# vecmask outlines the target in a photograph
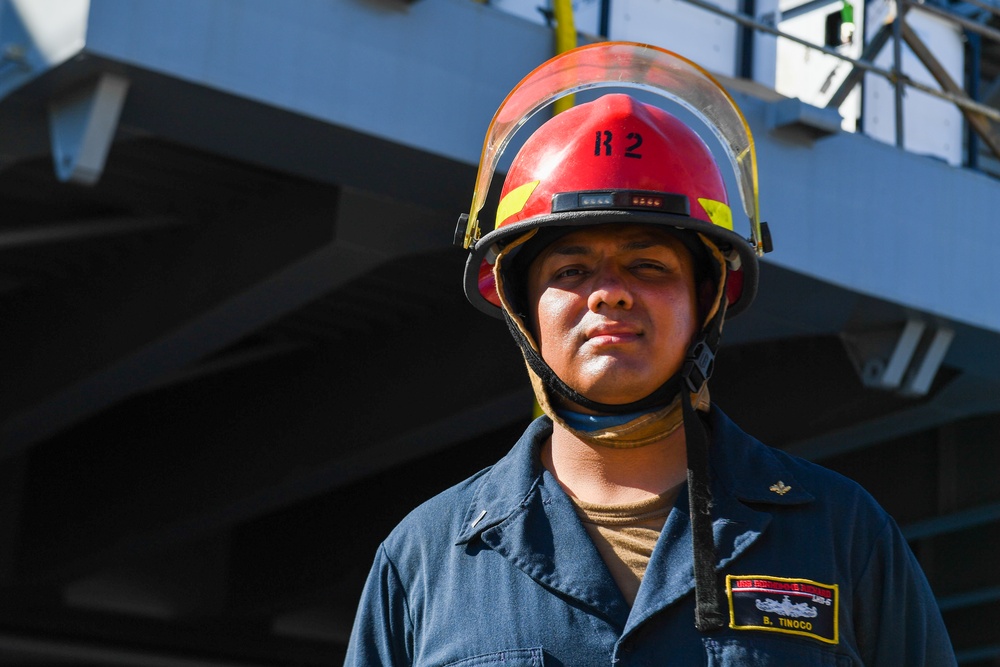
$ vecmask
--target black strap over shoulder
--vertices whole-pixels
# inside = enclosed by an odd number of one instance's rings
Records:
[[[687,450],[689,506],[692,535],[693,560],[695,583],[695,624],[698,631],[705,632],[721,629],[725,624],[721,608],[720,593],[715,570],[716,557],[711,510],[712,500],[710,488],[709,457],[709,442],[705,427],[698,416],[687,394],[682,400]]]
[[[721,332],[727,303],[723,298],[718,310],[702,334],[693,342],[681,373],[688,391],[683,392],[682,403],[687,455],[687,471],[695,585],[696,604],[695,625],[700,632],[707,632],[721,629],[725,623],[721,607],[720,592],[715,571],[716,556],[712,518],[712,499],[710,486],[709,439],[706,428],[691,403],[691,393],[698,391],[711,376],[714,366],[714,357],[721,339]]]

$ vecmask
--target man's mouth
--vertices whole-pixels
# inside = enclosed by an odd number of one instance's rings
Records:
[[[588,341],[601,345],[618,344],[633,342],[643,335],[641,329],[635,327],[624,325],[601,325],[587,330],[587,337]]]

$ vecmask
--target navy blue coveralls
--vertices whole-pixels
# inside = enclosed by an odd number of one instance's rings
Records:
[[[946,667],[957,664],[930,587],[895,523],[859,485],[833,472],[765,446],[740,430],[714,406],[710,416],[714,532],[727,628],[702,634],[694,628],[694,577],[686,491],[682,491],[665,524],[632,608],[628,607],[559,484],[540,464],[539,450],[553,428],[546,416],[533,422],[509,454],[498,463],[423,504],[402,521],[379,548],[362,597],[347,656],[346,665],[480,666],[709,666]]]

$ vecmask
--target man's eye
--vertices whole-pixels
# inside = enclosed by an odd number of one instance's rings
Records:
[[[583,274],[583,270],[577,267],[568,267],[559,270],[555,274],[557,278],[578,276]]]
[[[657,262],[638,262],[632,266],[636,269],[643,270],[664,271],[666,270],[664,266]]]

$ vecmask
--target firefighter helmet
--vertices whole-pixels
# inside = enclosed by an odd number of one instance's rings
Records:
[[[465,272],[465,291],[470,301],[484,312],[499,315],[500,303],[492,270],[495,258],[502,248],[533,230],[610,223],[654,224],[699,233],[721,250],[729,270],[726,289],[729,316],[743,311],[754,298],[757,280],[757,256],[769,248],[769,239],[758,221],[755,155],[749,128],[730,97],[706,72],[684,58],[655,47],[630,43],[606,43],[580,48],[548,61],[526,77],[507,98],[495,116],[485,142],[472,210],[459,225],[465,227],[465,244],[471,251]],[[559,114],[536,130],[520,149],[508,172],[497,208],[496,229],[478,239],[478,215],[499,157],[513,133],[546,102],[577,89],[605,87],[624,84],[658,93],[693,111],[720,140],[736,173],[751,232],[749,239],[736,233],[722,173],[712,151],[689,126],[668,112],[624,94],[609,94]]]
[[[473,302],[492,310],[500,306],[490,253],[534,229],[614,223],[658,225],[701,233],[731,257],[727,299],[730,313],[741,310],[752,300],[756,281],[756,255],[745,240],[732,231],[732,217],[722,174],[709,149],[699,136],[675,116],[623,94],[610,94],[560,113],[530,136],[515,158],[505,180],[497,210],[497,228],[481,239],[469,259],[466,288]]]

